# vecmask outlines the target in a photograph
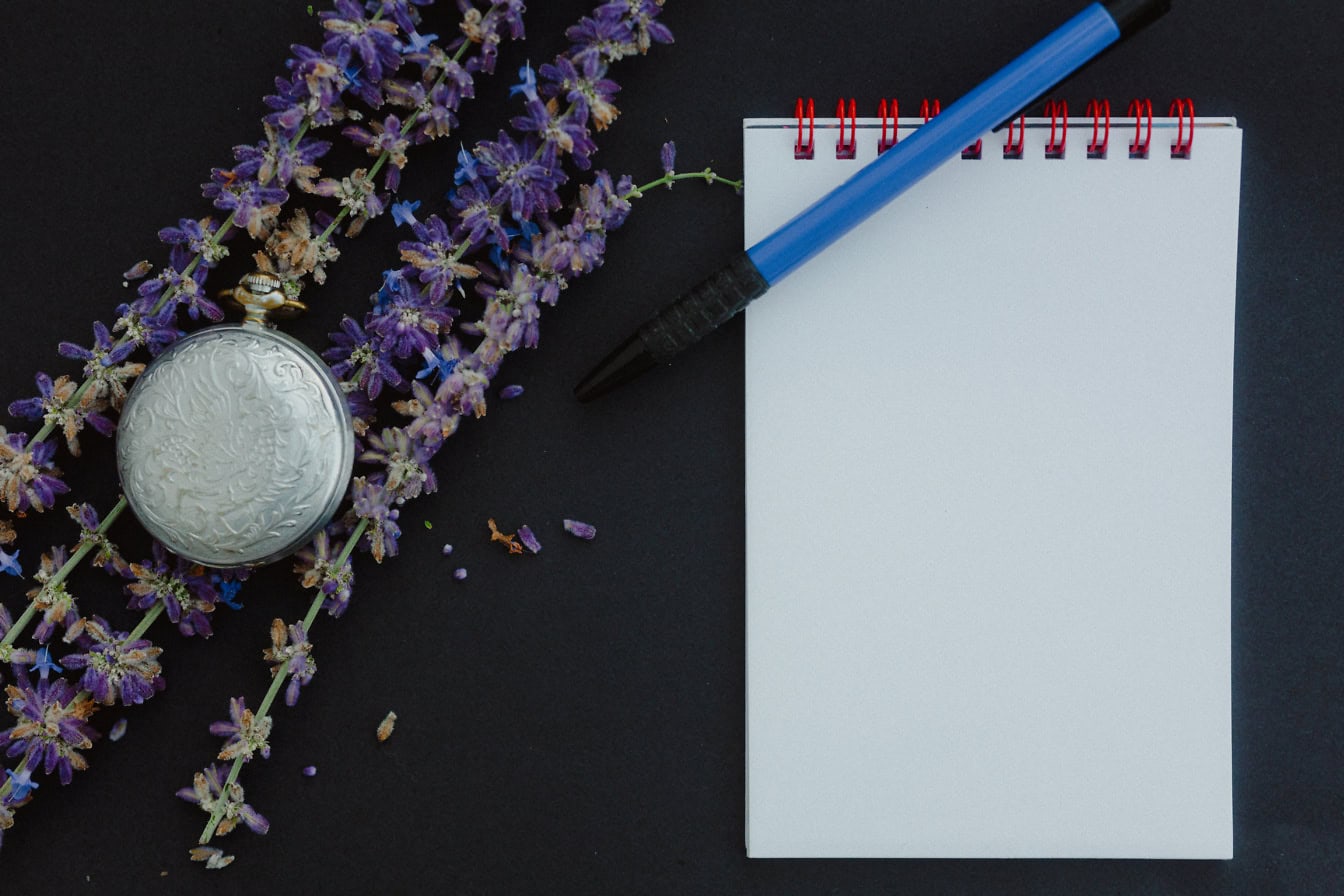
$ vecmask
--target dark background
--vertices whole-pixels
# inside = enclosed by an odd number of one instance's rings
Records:
[[[295,708],[276,707],[272,758],[244,769],[248,800],[273,823],[265,839],[241,830],[218,842],[239,861],[216,874],[186,860],[206,816],[173,796],[219,747],[206,729],[239,693],[255,706],[266,687],[269,620],[299,618],[308,602],[284,563],[260,573],[242,591],[243,611],[219,608],[210,641],[184,641],[159,625],[169,690],[143,707],[99,714],[102,727],[124,713],[127,737],[91,750],[91,769],[66,788],[47,778],[0,851],[2,893],[156,892],[749,893],[1339,893],[1344,887],[1344,673],[1341,669],[1344,497],[1337,472],[1344,461],[1344,186],[1339,42],[1344,16],[1335,0],[1274,4],[1178,0],[1172,15],[1074,76],[1054,92],[1080,111],[1089,98],[1192,98],[1199,115],[1236,116],[1245,130],[1237,315],[1232,598],[1236,857],[1232,862],[1048,861],[749,861],[744,857],[743,480],[740,320],[678,363],[597,404],[578,406],[569,391],[589,366],[650,311],[741,248],[741,203],[730,190],[687,183],[641,201],[597,274],[576,284],[544,322],[541,348],[511,360],[499,381],[524,384],[526,395],[465,426],[438,457],[439,492],[405,508],[402,555],[379,566],[359,556],[355,605],[341,621],[321,616],[312,633],[320,672]],[[197,188],[236,144],[258,140],[262,103],[292,44],[321,39],[304,2],[10,4],[0,15],[0,160],[3,401],[33,395],[32,374],[74,372],[55,343],[81,340],[125,298],[120,273],[142,258],[163,261],[157,229],[211,211]],[[778,3],[670,1],[665,17],[678,42],[616,66],[622,116],[602,138],[598,164],[645,179],[657,176],[660,143],[676,139],[682,168],[741,173],[740,119],[790,113],[795,95],[814,95],[824,111],[843,93],[872,115],[879,97],[954,99],[1077,10],[1077,0]],[[385,218],[352,243],[293,332],[318,345],[343,312],[361,313],[399,239]],[[505,90],[521,60],[549,61],[585,2],[536,0],[525,48],[511,47],[464,112],[463,141],[491,134],[512,112]],[[77,497],[106,508],[116,499],[109,444],[89,433],[83,460],[62,459]],[[401,193],[441,209],[457,139],[412,155]],[[19,546],[29,572],[45,545],[74,538],[60,510],[22,523]],[[510,557],[486,541],[488,515],[510,529],[528,522],[546,546],[539,556]],[[72,580],[85,611],[128,621],[111,580],[91,572]],[[559,529],[567,515],[596,524],[597,540],[584,544]],[[17,615],[27,583],[4,578],[0,598]],[[391,741],[378,745],[372,731],[389,709],[401,717]],[[426,32],[450,29],[450,9],[429,8]],[[1136,262],[1119,250],[1101,264],[1119,276]],[[130,521],[113,537],[144,550]],[[799,364],[821,363],[799,333]],[[833,312],[818,302],[817,327],[829,326]]]

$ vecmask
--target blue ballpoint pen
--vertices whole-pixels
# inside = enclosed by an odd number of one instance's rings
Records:
[[[782,279],[983,134],[1002,123],[1109,46],[1152,22],[1170,9],[1170,0],[1105,0],[1091,5],[870,164],[658,313],[597,366],[574,390],[579,401],[589,401],[640,375],[657,364],[664,363],[717,328]]]

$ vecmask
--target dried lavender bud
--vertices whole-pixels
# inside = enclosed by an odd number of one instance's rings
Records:
[[[509,400],[521,396],[525,390],[521,385],[513,384],[502,387],[499,393],[501,399]]]
[[[115,742],[119,741],[124,735],[128,726],[128,721],[124,717],[118,719],[113,725],[109,732],[108,737],[110,741]]]
[[[541,550],[542,546],[529,526],[523,525],[517,531],[517,536],[521,543],[531,552],[535,554]]]
[[[596,534],[596,528],[588,523],[570,519],[563,519],[563,526],[565,531],[582,539],[587,540],[592,540]]]
[[[464,568],[457,568],[453,573],[453,578],[459,582],[465,580],[467,577],[467,570]]]
[[[390,737],[394,729],[397,716],[395,712],[389,711],[377,728],[376,734],[378,742],[384,742]]]
[[[450,543],[445,543],[442,548],[442,552],[443,556],[450,556],[453,552],[453,547]]]
[[[314,777],[317,773],[317,767],[310,765],[306,766],[301,770],[303,775],[307,777]]]

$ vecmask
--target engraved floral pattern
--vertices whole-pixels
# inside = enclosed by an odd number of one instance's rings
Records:
[[[176,344],[144,374],[128,402],[119,426],[118,461],[128,501],[147,528],[175,552],[211,565],[226,566],[255,562],[293,549],[328,519],[348,480],[353,446],[343,401],[318,361],[286,336],[255,327],[232,326],[203,331]]]

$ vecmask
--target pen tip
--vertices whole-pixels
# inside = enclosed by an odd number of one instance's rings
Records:
[[[604,395],[645,372],[656,364],[637,331],[587,374],[573,390],[578,401],[586,403]]]

